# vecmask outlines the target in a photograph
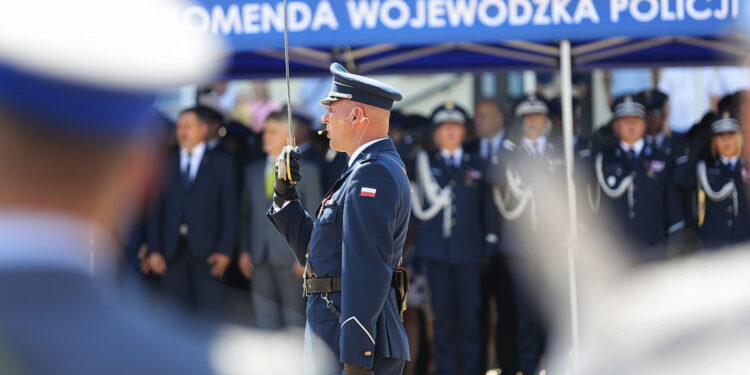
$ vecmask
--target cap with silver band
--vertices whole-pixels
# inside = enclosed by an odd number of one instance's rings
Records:
[[[618,119],[624,117],[635,117],[646,118],[646,109],[642,104],[635,101],[633,97],[629,95],[626,95],[615,100],[613,107],[613,119]]]
[[[522,101],[516,106],[515,113],[515,117],[521,117],[529,115],[536,114],[549,115],[549,108],[547,104],[544,100],[538,98],[534,95],[529,95],[526,99]]]
[[[739,123],[736,119],[732,118],[728,112],[724,112],[719,119],[714,121],[711,125],[711,130],[714,135],[725,133],[736,133],[740,131],[740,127]]]
[[[333,63],[330,67],[330,71],[333,76],[332,86],[327,97],[321,100],[319,104],[328,105],[341,99],[350,100],[371,105],[388,110],[392,109],[393,103],[399,101],[403,98],[402,94],[396,89],[386,84],[374,79],[351,73],[338,63]]]
[[[454,123],[462,125],[466,125],[468,121],[468,116],[466,110],[454,103],[455,102],[448,101],[437,107],[433,112],[431,116],[431,122],[434,127],[444,123]]]

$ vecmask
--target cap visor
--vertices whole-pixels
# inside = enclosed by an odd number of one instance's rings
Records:
[[[342,100],[342,98],[332,97],[333,96],[328,96],[328,97],[321,99],[319,103],[322,105],[328,106],[329,105],[334,102],[341,100]]]

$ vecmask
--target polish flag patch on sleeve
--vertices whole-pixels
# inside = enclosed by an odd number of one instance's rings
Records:
[[[362,186],[359,196],[366,197],[372,197],[372,198],[376,197],[376,193],[377,191],[375,188],[363,187]]]

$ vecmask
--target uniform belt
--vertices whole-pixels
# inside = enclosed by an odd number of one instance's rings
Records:
[[[341,291],[341,277],[320,277],[318,278],[311,278],[305,279],[304,283],[305,295],[314,294],[330,293],[337,292]]]

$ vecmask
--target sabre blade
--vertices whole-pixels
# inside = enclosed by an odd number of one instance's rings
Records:
[[[289,133],[288,138],[288,146],[295,147],[295,141],[293,136],[292,111],[291,103],[290,82],[289,56],[288,33],[288,13],[287,0],[283,0],[284,18],[284,47],[285,69],[285,73],[287,97],[287,111],[288,129]]]

